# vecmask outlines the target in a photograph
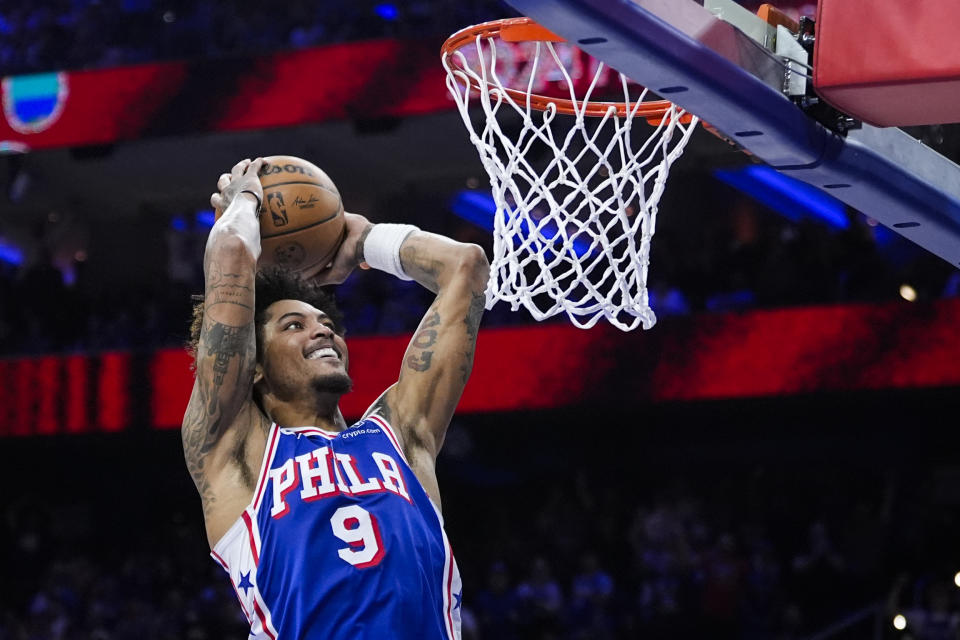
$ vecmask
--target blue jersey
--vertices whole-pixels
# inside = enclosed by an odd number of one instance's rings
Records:
[[[273,425],[268,434],[266,452],[252,502],[212,550],[213,557],[228,572],[251,628],[251,638],[272,640],[459,639],[461,582],[439,511],[408,466],[392,426],[378,416],[371,416],[337,434],[313,427],[285,428]]]

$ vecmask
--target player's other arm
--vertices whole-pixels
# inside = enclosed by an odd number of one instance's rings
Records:
[[[479,246],[457,242],[442,236],[417,230],[407,234],[383,233],[384,229],[397,225],[372,225],[362,215],[346,214],[347,235],[330,268],[316,275],[322,284],[335,284],[343,281],[356,266],[366,263],[393,272],[392,260],[398,259],[400,271],[437,295],[421,322],[405,353],[398,381],[385,392],[371,408],[385,417],[399,430],[405,455],[429,495],[439,504],[439,497],[434,468],[448,426],[471,371],[480,320],[483,312],[489,267],[485,254]]]
[[[435,472],[435,462],[443,443],[447,429],[471,372],[479,326],[484,307],[489,266],[483,250],[475,245],[456,242],[445,237],[420,231],[415,231],[406,237],[400,249],[400,262],[405,273],[437,295],[421,321],[405,352],[398,381],[378,401],[376,409],[398,427],[408,461],[428,493],[439,507],[440,497]]]
[[[484,308],[489,266],[483,250],[477,245],[461,243],[442,236],[415,230],[404,240],[400,250],[400,259],[405,274],[437,295],[421,321],[405,352],[398,382],[386,395],[385,399],[410,444],[423,449],[434,459],[439,453],[449,424],[471,372],[480,321]]]
[[[205,291],[202,327],[196,353],[196,379],[182,424],[182,439],[186,464],[200,494],[209,532],[211,515],[214,510],[216,484],[227,463],[228,453],[218,444],[250,399],[255,363],[254,308],[254,282],[260,243],[257,209],[263,193],[257,174],[263,161],[246,160],[234,166],[231,174],[224,174],[217,185],[222,192],[210,198],[215,207],[225,209],[209,233],[204,256]]]

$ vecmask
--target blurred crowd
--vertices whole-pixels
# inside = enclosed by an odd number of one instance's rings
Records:
[[[104,505],[92,497],[88,503],[30,505],[28,500],[11,505],[4,514],[5,578],[3,586],[4,603],[0,608],[0,637],[4,640],[26,640],[193,639],[244,638],[248,633],[231,587],[206,561],[210,558],[204,553],[202,531],[186,525],[182,516],[160,514],[131,540],[128,529],[104,512]]]
[[[715,475],[712,484],[704,477],[692,484],[666,473],[649,485],[611,484],[609,476],[574,471],[548,489],[544,483],[512,483],[499,488],[466,491],[448,481],[445,499],[448,526],[464,576],[463,621],[465,640],[612,640],[618,638],[748,640],[792,640],[806,638],[869,604],[868,613],[839,638],[901,638],[890,623],[896,611],[906,615],[914,640],[955,639],[960,625],[960,591],[934,572],[916,570],[898,575],[900,558],[892,551],[908,527],[932,544],[931,522],[913,517],[900,522],[889,482],[872,491],[863,482],[815,478],[816,472],[791,476],[797,484],[790,488],[786,477],[760,471],[752,475]],[[119,520],[110,506],[94,497],[68,502],[26,494],[4,506],[2,558],[6,578],[0,585],[0,640],[139,640],[243,638],[246,624],[226,576],[208,556],[197,513],[162,507],[139,516]],[[149,479],[138,490],[154,491]],[[877,624],[883,627],[883,636],[872,635]],[[162,506],[171,496],[156,496]]]
[[[674,203],[662,217],[652,248],[649,284],[651,306],[662,320],[674,315],[849,302],[888,302],[905,298],[902,285],[909,284],[917,302],[960,295],[960,273],[946,262],[882,228],[871,226],[861,214],[851,211],[849,228],[837,231],[815,222],[787,220],[732,191],[716,194],[715,201],[731,203],[707,216],[701,209],[710,192],[689,203]],[[202,256],[209,225],[183,222],[183,216],[169,225],[160,213],[149,222],[165,242],[157,245],[157,265],[149,266],[152,256],[122,255],[124,237],[110,222],[79,229],[62,221],[37,226],[19,265],[0,262],[0,355],[12,355],[114,349],[149,349],[185,345],[193,295],[203,293]],[[359,272],[333,291],[346,317],[349,336],[413,332],[431,299],[431,294],[414,282],[403,282],[377,272]],[[411,203],[407,219],[404,206],[391,210],[396,219],[414,221],[414,210],[442,212],[421,226],[464,241],[479,243],[492,253],[490,233],[444,212],[442,201],[420,207]],[[534,322],[529,314],[501,302],[485,314],[483,327]],[[85,235],[108,245],[76,248],[72,242]],[[883,249],[877,239],[882,230],[893,242]],[[702,176],[696,186],[701,190],[711,187],[710,179]],[[675,192],[686,191],[680,175]],[[695,224],[683,215],[701,216]],[[66,251],[57,243],[67,238]]]
[[[506,509],[497,503],[503,522],[493,522],[494,537],[486,546],[492,554],[484,572],[485,582],[470,603],[482,638],[513,639],[715,638],[785,640],[805,637],[877,595],[867,584],[881,577],[879,558],[863,558],[858,546],[871,544],[866,520],[882,536],[882,514],[863,502],[847,516],[818,514],[812,521],[774,510],[759,511],[760,504],[743,504],[750,488],[740,487],[742,494],[714,495],[708,490],[672,490],[644,500],[603,486],[598,480],[581,476],[568,486],[559,486],[538,503],[524,502],[531,509],[524,526],[520,508]]]
[[[215,58],[256,54],[366,38],[446,36],[462,27],[493,16],[508,17],[514,13],[497,0],[465,0],[454,3],[432,0],[397,1],[389,0],[289,0],[280,5],[249,0],[55,0],[39,3],[4,0],[0,2],[0,75],[93,68],[176,59]]]

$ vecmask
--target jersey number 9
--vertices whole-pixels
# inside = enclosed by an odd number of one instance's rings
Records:
[[[348,547],[338,549],[337,553],[341,559],[359,569],[366,568],[379,564],[385,553],[376,517],[358,505],[351,505],[337,509],[331,518],[331,524],[334,535],[341,540],[348,543]]]

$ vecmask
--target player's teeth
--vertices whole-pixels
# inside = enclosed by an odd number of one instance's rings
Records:
[[[326,348],[319,349],[309,354],[308,359],[315,359],[327,356],[337,357],[336,351],[328,347]]]

